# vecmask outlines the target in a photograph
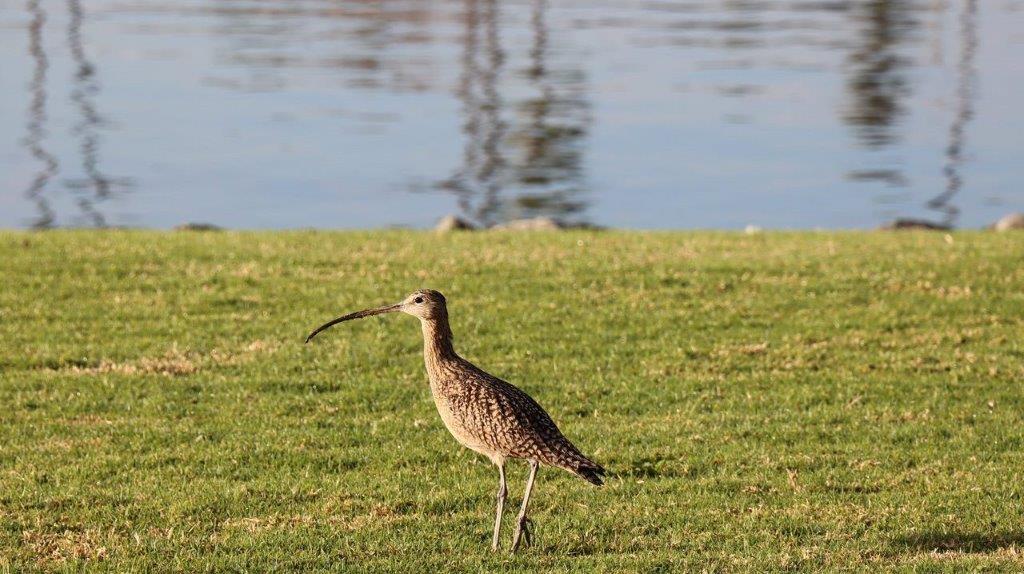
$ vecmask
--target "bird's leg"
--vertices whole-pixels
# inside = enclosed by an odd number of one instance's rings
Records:
[[[520,511],[517,520],[511,552],[514,553],[518,548],[521,540],[525,534],[527,545],[532,544],[532,538],[529,532],[527,513],[528,505],[539,464],[536,460],[530,460],[530,470]]]
[[[507,496],[507,490],[505,473],[504,468],[504,462],[498,464],[499,476],[499,488],[497,494],[497,508],[492,545],[492,551],[496,551],[499,547],[499,538],[504,506]]]

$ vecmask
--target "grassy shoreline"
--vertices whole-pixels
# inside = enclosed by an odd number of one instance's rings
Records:
[[[1024,398],[1018,384],[1024,374],[1024,234],[809,232],[599,232],[436,234],[425,232],[241,232],[65,231],[38,233],[4,231],[0,241],[0,570],[334,570],[691,571],[840,570],[1013,571],[1024,567]],[[490,464],[457,446],[440,424],[425,383],[418,328],[411,317],[384,317],[346,326],[305,347],[301,340],[310,328],[339,313],[393,301],[417,287],[436,287],[448,296],[458,351],[536,396],[570,437],[615,474],[601,490],[554,470],[541,471],[535,496],[537,546],[514,558],[487,550],[496,477]],[[511,497],[522,494],[523,467],[510,472]]]

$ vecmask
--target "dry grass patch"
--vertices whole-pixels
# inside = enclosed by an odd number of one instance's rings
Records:
[[[143,357],[133,361],[117,362],[104,359],[94,366],[72,366],[66,370],[74,374],[92,376],[106,374],[139,375],[146,374],[158,374],[168,376],[180,376],[193,374],[200,369],[195,360],[186,353],[180,352],[177,348],[173,348],[160,357],[155,358]]]
[[[99,561],[108,558],[108,549],[100,534],[92,529],[77,531],[69,529],[59,533],[49,533],[32,530],[22,531],[22,543],[40,565],[51,563],[61,563],[71,560],[82,560]]]
[[[251,362],[258,356],[271,354],[277,351],[281,345],[277,341],[255,340],[240,348],[227,350],[214,349],[205,354],[191,351],[183,351],[174,346],[159,357],[146,357],[125,361],[112,361],[104,358],[94,365],[86,366],[77,364],[58,369],[77,375],[92,376],[108,374],[133,375],[147,375],[154,374],[174,377],[191,375],[210,366],[238,366]]]

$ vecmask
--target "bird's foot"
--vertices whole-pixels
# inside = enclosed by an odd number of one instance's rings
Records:
[[[532,521],[528,518],[524,517],[518,521],[511,552],[512,553],[516,553],[521,541],[524,547],[529,547],[533,545]]]

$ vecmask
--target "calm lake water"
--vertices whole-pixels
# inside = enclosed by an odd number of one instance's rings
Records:
[[[873,227],[899,216],[978,227],[1024,206],[1024,0],[649,0],[462,0],[249,0],[0,0],[0,227],[103,226],[169,227],[185,222],[207,222],[234,228],[429,226],[448,212],[485,223],[540,214],[608,226],[646,228]]]

